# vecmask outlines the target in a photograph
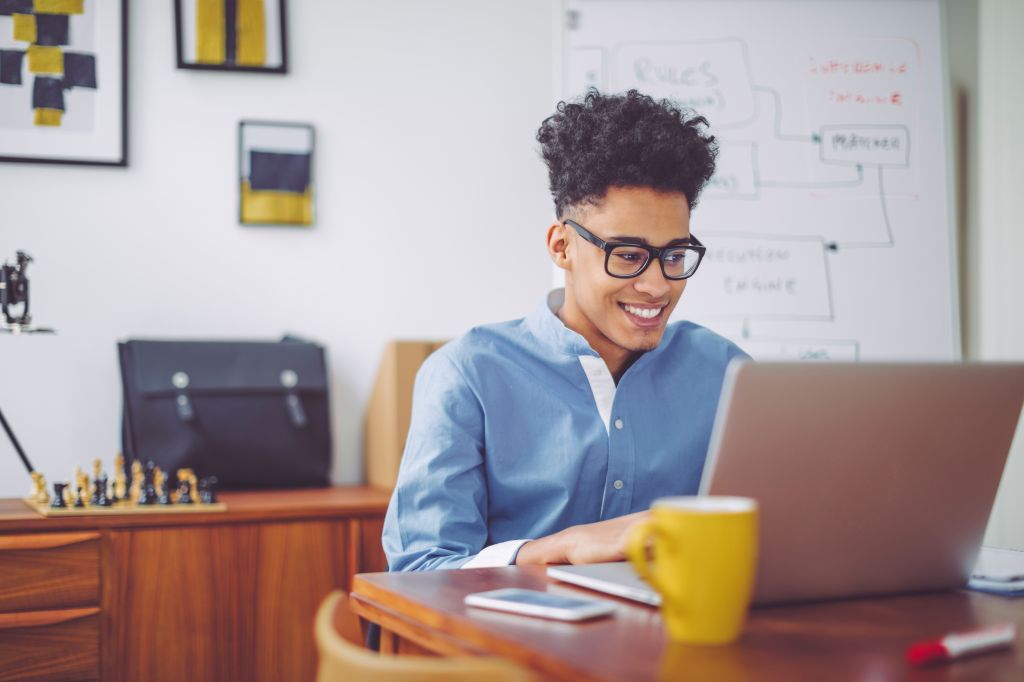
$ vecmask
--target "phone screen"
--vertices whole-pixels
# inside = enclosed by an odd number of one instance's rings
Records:
[[[508,589],[499,594],[491,594],[486,596],[494,600],[533,605],[551,608],[566,609],[574,609],[594,606],[594,601],[569,597],[536,591],[521,589]]]

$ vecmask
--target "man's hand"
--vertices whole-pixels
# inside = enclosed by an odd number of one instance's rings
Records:
[[[648,516],[650,512],[644,511],[604,521],[570,527],[557,533],[524,544],[520,549],[516,558],[516,565],[535,564],[581,564],[624,560],[626,556],[625,552],[630,530],[635,524]]]

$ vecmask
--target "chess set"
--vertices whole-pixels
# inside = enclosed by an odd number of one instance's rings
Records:
[[[33,487],[28,497],[23,500],[28,506],[43,516],[67,516],[154,513],[218,512],[227,510],[227,506],[216,498],[216,476],[198,479],[192,469],[180,468],[172,476],[150,462],[144,466],[137,460],[131,464],[131,481],[126,478],[123,455],[117,454],[114,463],[115,476],[112,483],[102,469],[101,459],[93,460],[93,479],[76,466],[72,482],[54,482],[52,496],[47,491],[45,478],[38,472],[32,472]]]

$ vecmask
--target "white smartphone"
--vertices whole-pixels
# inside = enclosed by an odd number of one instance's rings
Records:
[[[467,595],[464,600],[467,605],[552,619],[571,621],[584,620],[608,615],[616,611],[616,605],[610,601],[576,597],[571,597],[533,590],[514,588],[506,588]]]

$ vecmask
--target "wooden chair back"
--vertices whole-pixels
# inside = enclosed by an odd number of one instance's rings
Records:
[[[456,658],[434,658],[419,656],[395,656],[378,654],[353,644],[340,635],[334,624],[340,610],[352,615],[347,605],[348,596],[340,591],[334,591],[325,598],[316,615],[315,634],[319,656],[317,682],[350,682],[354,680],[366,680],[370,682],[475,682],[483,680],[490,682],[527,682],[534,679],[527,671],[499,659],[474,657]]]

